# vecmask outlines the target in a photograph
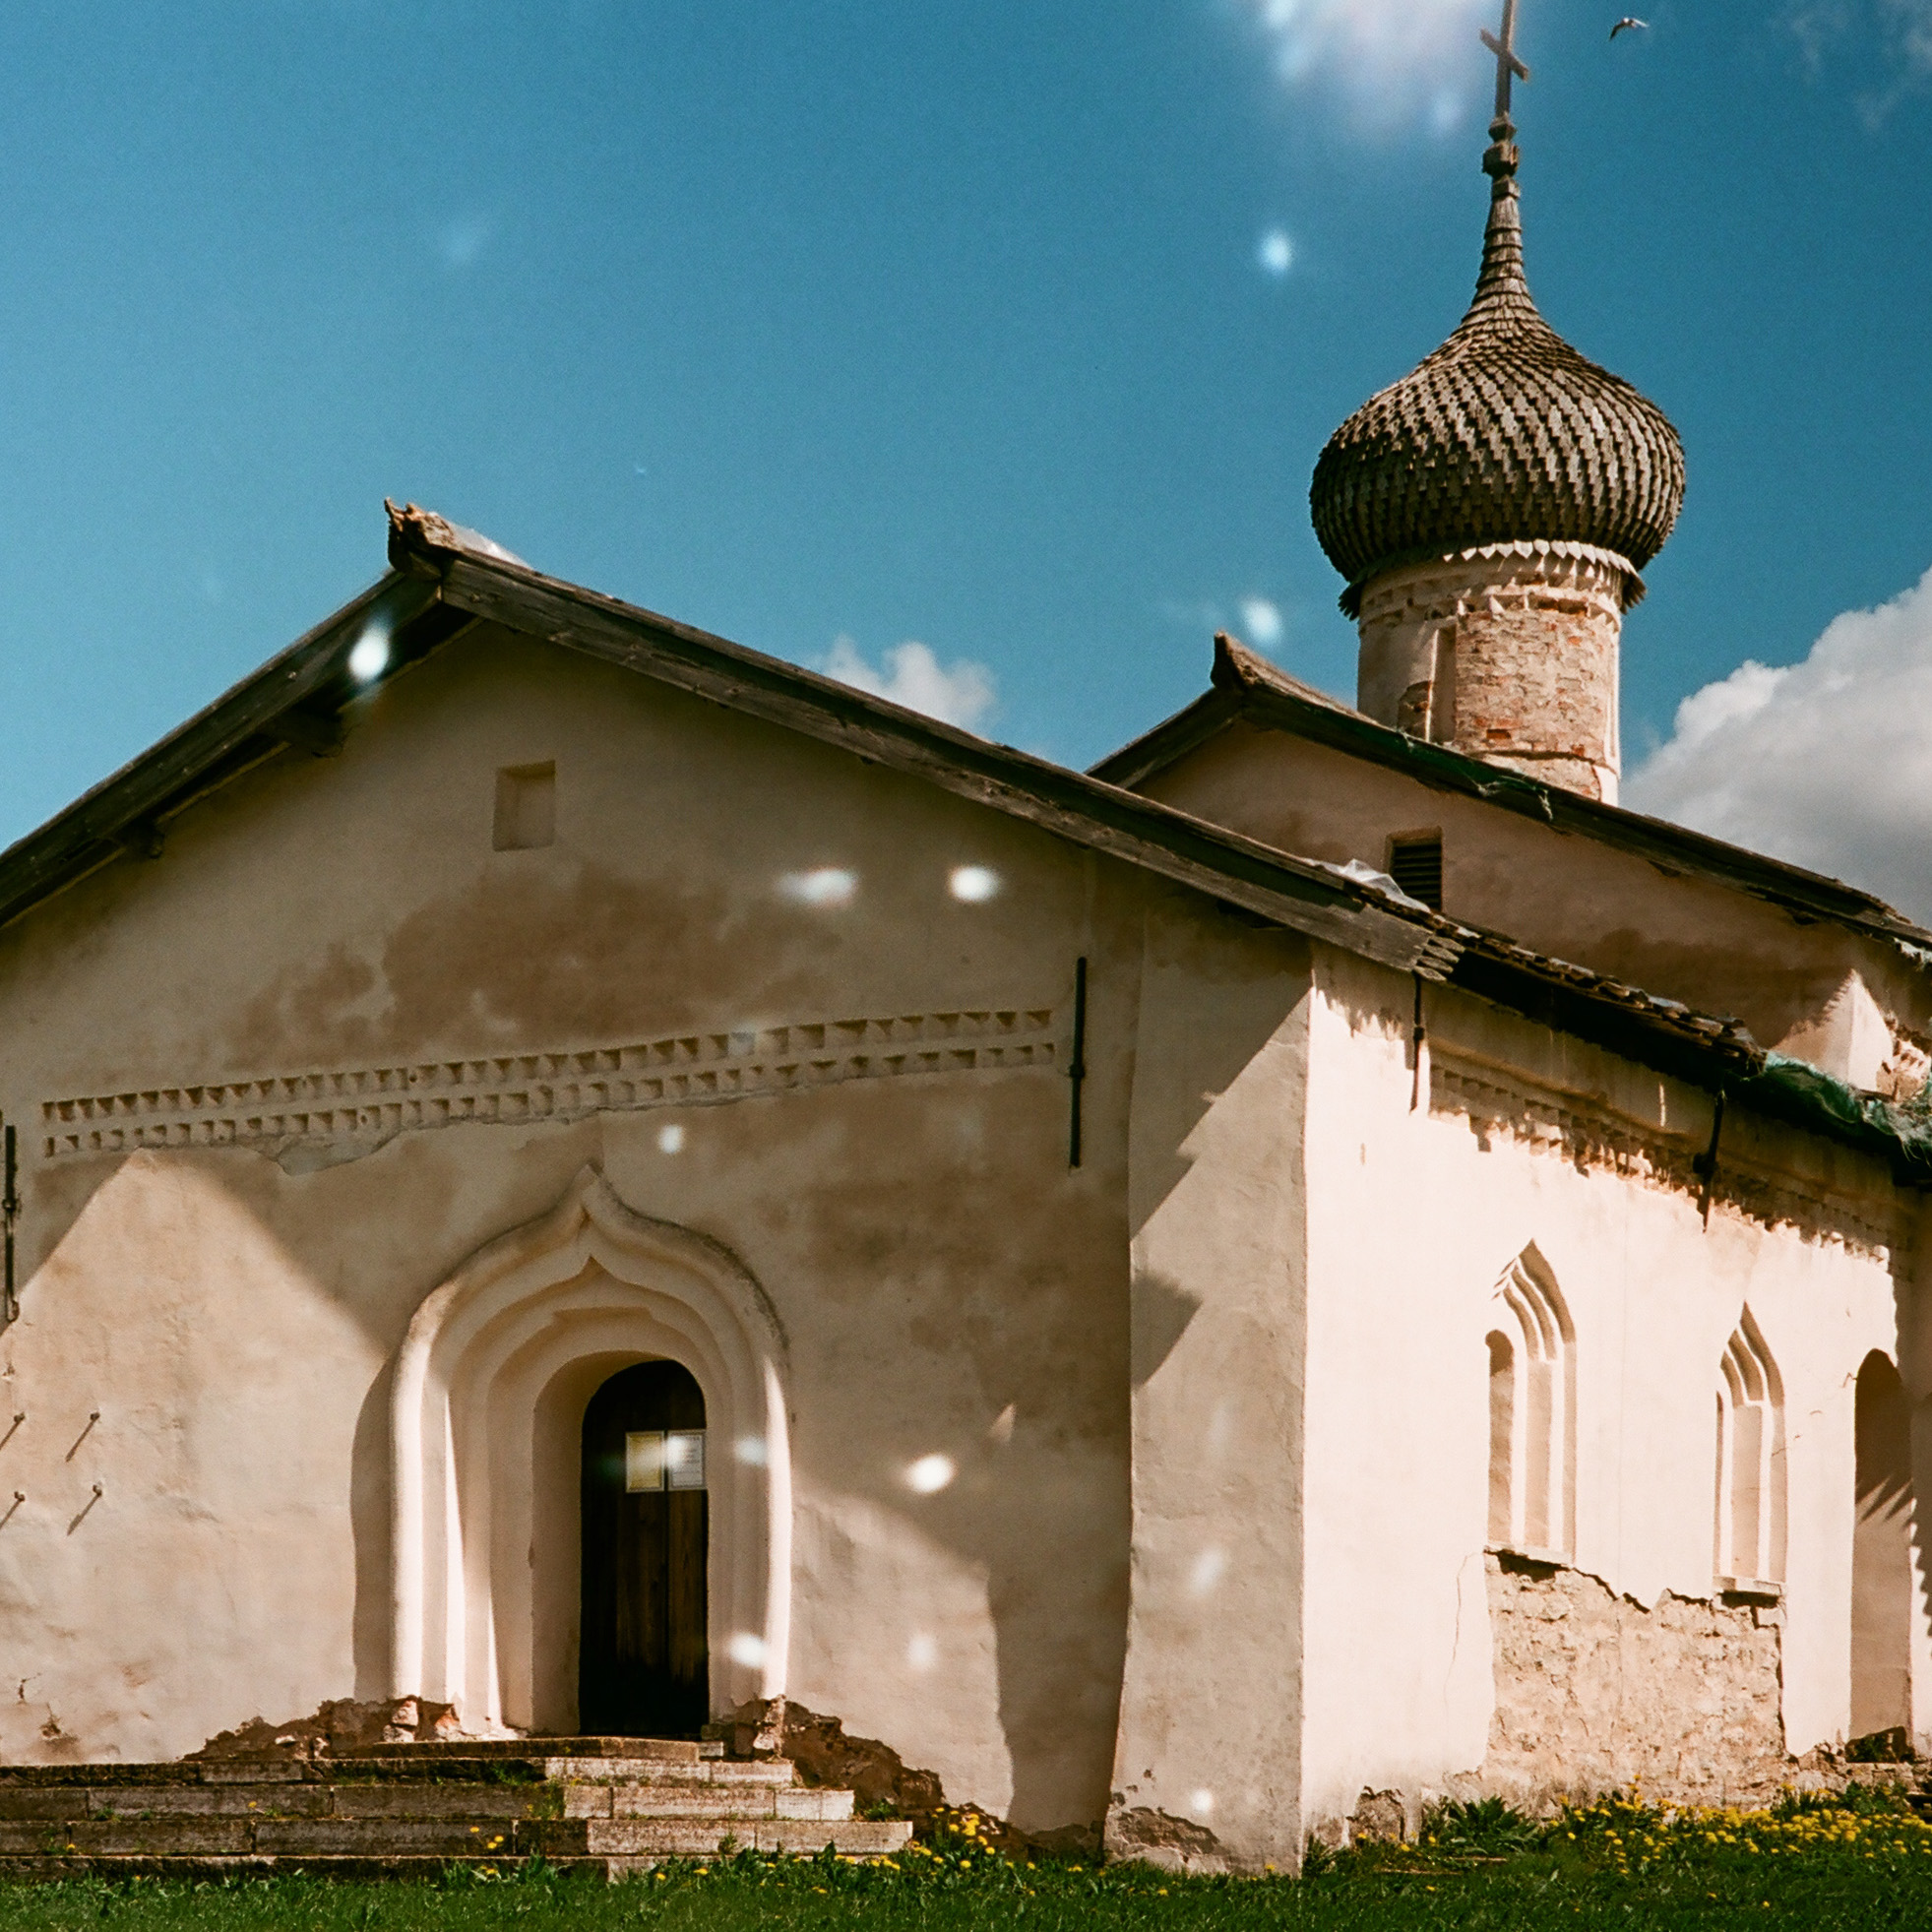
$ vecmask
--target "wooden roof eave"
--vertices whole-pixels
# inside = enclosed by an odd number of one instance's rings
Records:
[[[391,633],[392,664],[398,669],[445,640],[454,628],[436,584],[390,573],[339,612],[283,650],[147,751],[100,781],[48,822],[0,853],[0,928],[118,856],[156,852],[164,820],[262,762],[291,747],[325,750],[327,735],[316,720],[341,711],[357,689],[346,668],[348,654],[373,621],[382,621]]]
[[[334,740],[317,722],[344,713],[366,689],[347,673],[348,653],[378,617],[391,631],[391,677],[479,621],[493,621],[853,753],[1200,892],[1220,903],[1402,971],[1437,980],[1657,1069],[1755,1101],[1771,1057],[1730,1024],[1699,1015],[1381,894],[1317,862],[1299,859],[1109,783],[991,742],[692,628],[501,561],[433,546],[395,555],[392,573],[0,857],[0,926],[143,841],[142,832],[267,757],[291,747],[325,751]],[[1849,1128],[1825,1109],[1777,1093],[1764,1104],[1792,1123],[1870,1151],[1900,1142],[1890,1125],[1873,1128],[1874,1096],[1855,1096],[1864,1112]],[[1205,738],[1246,710],[1222,711],[1209,699],[1190,709]],[[1932,1185],[1923,1153],[1897,1174],[1905,1184]]]
[[[1932,935],[1874,895],[1846,883],[1617,805],[1611,805],[1385,725],[1322,694],[1304,694],[1287,678],[1244,648],[1217,638],[1213,690],[1201,700],[1090,768],[1091,775],[1113,784],[1139,785],[1170,768],[1235,720],[1288,733],[1400,772],[1434,789],[1459,793],[1640,857],[1664,872],[1696,877],[1771,904],[1802,920],[1825,921],[1893,944],[1923,966],[1932,951]]]
[[[1447,921],[1387,908],[1376,897],[1316,862],[1304,861],[1163,805],[966,732],[669,619],[493,559],[449,551],[440,556],[443,597],[450,606],[641,674],[685,693],[816,739],[1173,881],[1263,918],[1404,971],[1439,979],[1450,970],[1460,950]]]

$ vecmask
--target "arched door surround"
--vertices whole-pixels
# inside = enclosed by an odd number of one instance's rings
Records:
[[[713,1711],[782,1694],[788,1638],[791,1506],[782,1330],[765,1293],[737,1259],[705,1235],[631,1211],[594,1168],[584,1168],[555,1210],[486,1245],[418,1308],[398,1359],[393,1390],[393,1693],[455,1704],[467,1728],[569,1730],[577,1725],[582,1426],[591,1396],[615,1373],[639,1360],[667,1359],[686,1367],[701,1387],[712,1433],[710,1641]]]

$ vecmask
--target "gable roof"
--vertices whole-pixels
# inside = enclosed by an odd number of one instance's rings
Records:
[[[79,879],[126,855],[157,855],[168,819],[253,767],[291,750],[324,756],[339,747],[348,707],[375,683],[400,674],[477,621],[491,621],[850,752],[1179,883],[1267,920],[1331,942],[1396,968],[1443,977],[1461,953],[1453,925],[1320,862],[1294,857],[1234,833],[690,627],[545,576],[429,512],[392,510],[389,575],[0,857],[0,926],[7,925]],[[373,679],[358,678],[349,663],[356,645],[373,633],[386,639],[386,667]]]
[[[1832,878],[1615,805],[1606,804],[1387,726],[1297,680],[1223,633],[1216,638],[1210,693],[1090,769],[1092,777],[1134,790],[1237,721],[1289,733],[1402,773],[1433,788],[1465,795],[1633,854],[1668,871],[1685,873],[1771,903],[1802,918],[1827,921],[1920,952],[1932,950],[1932,932],[1916,925],[1875,896]]]
[[[401,674],[479,621],[495,623],[845,751],[1206,895],[1218,904],[1425,979],[1448,983],[1590,1043],[1891,1161],[1900,1180],[1932,1187],[1932,1152],[1903,1111],[1827,1081],[1779,1081],[1776,1061],[1739,1028],[1449,919],[1375,879],[1282,852],[1109,782],[990,742],[810,671],[539,573],[427,511],[391,509],[390,574],[0,857],[0,927],[109,862],[161,851],[168,819],[264,761],[292,751],[322,757],[340,748],[347,708],[377,681]],[[386,667],[372,679],[349,668],[356,645],[374,634],[387,640]],[[1309,692],[1310,707],[1354,716]]]

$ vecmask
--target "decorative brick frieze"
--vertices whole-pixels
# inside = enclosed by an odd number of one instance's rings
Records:
[[[173,1085],[43,1102],[43,1152],[47,1157],[163,1148],[277,1147],[307,1140],[378,1144],[402,1133],[468,1123],[521,1124],[814,1089],[859,1080],[1053,1066],[1058,1058],[1052,1008],[970,1010],[685,1033],[651,1041],[583,1051],[484,1056],[344,1071],[321,1071],[247,1080]]]
[[[1432,1111],[1465,1114],[1480,1141],[1495,1133],[1558,1156],[1581,1169],[1601,1170],[1702,1199],[1706,1183],[1694,1164],[1703,1151],[1707,1126],[1693,1134],[1620,1112],[1608,1103],[1559,1090],[1436,1044],[1430,1055]],[[1855,1250],[1899,1259],[1910,1250],[1912,1231],[1902,1214],[1879,1217],[1874,1201],[1807,1182],[1789,1171],[1772,1169],[1740,1149],[1734,1133],[1723,1149],[1711,1187],[1712,1198],[1768,1226],[1791,1225],[1817,1236],[1834,1236]]]

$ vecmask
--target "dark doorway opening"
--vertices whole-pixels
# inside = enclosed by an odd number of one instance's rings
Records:
[[[676,1363],[658,1359],[626,1369],[602,1385],[587,1407],[583,1432],[582,1545],[582,1624],[579,1688],[580,1728],[589,1735],[695,1736],[708,1718],[707,1565],[709,1533],[704,1397],[692,1375]]]

